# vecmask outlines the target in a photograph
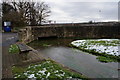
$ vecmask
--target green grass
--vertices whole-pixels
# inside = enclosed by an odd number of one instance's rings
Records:
[[[34,78],[40,79],[44,78],[45,79],[51,79],[49,80],[58,79],[63,80],[64,79],[71,78],[84,79],[82,80],[86,79],[85,80],[87,79],[82,75],[78,73],[74,72],[62,67],[61,65],[56,63],[56,62],[49,60],[45,61],[42,61],[42,62],[38,64],[34,64],[27,66],[29,67],[23,67],[25,68],[21,67],[17,67],[17,65],[15,68],[15,65],[12,69],[13,75],[14,73],[14,78],[18,78],[16,79],[21,78],[25,78],[26,79],[30,77],[27,77],[34,74]],[[49,73],[49,77],[48,75]]]
[[[119,40],[105,41],[101,41],[89,40],[85,40],[87,41],[83,41],[86,43],[82,43],[79,47],[77,47],[71,44],[68,45],[75,48],[76,48],[85,52],[87,52],[94,55],[98,56],[97,59],[101,62],[120,62],[120,56],[117,56],[104,53],[106,52],[101,53],[97,51],[94,49],[85,49],[90,45],[97,45],[110,46],[118,46],[116,45],[120,44],[120,41]],[[79,43],[78,41],[77,43]]]
[[[25,71],[27,69],[24,67],[17,67],[13,66],[12,69],[12,70],[14,74],[19,73],[21,73]]]
[[[14,45],[11,45],[9,49],[9,53],[14,54],[15,53],[19,53],[20,52],[19,48],[16,44],[12,44]]]
[[[94,50],[95,49],[89,50],[85,49],[80,47],[77,48],[85,52],[87,52],[94,55],[99,56],[97,59],[101,62],[120,62],[120,57],[119,56],[115,56],[104,53],[100,53]],[[108,59],[110,60],[107,60]]]
[[[101,56],[99,56],[95,59],[97,59],[101,62],[106,62],[104,63],[113,62],[117,62],[117,60],[113,58]]]
[[[47,47],[52,46],[48,44],[43,44],[42,46]]]

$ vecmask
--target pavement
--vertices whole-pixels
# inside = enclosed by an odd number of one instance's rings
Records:
[[[28,60],[24,60],[21,58],[21,54],[10,54],[8,51],[9,48],[11,44],[13,44],[17,43],[17,42],[19,38],[18,39],[18,34],[16,33],[3,33],[2,36],[2,54],[1,53],[0,56],[2,55],[2,62],[1,61],[2,65],[1,68],[2,66],[2,79],[14,78],[13,77],[12,70],[12,66],[16,65],[20,65],[24,66],[24,65],[33,63],[37,62],[41,62],[39,61],[44,60],[44,58],[40,56],[39,55],[37,51],[30,47],[32,50],[33,51],[30,51],[28,55],[29,59]]]
[[[2,78],[12,78],[13,77],[12,74],[12,69],[11,71],[12,64],[13,66],[15,62],[16,64],[19,59],[18,57],[20,57],[18,55],[14,54],[9,54],[8,50],[11,44],[13,44],[17,42],[18,40],[18,38],[17,33],[2,33]]]

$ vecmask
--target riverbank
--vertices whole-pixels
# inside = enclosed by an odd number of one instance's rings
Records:
[[[38,78],[43,79],[41,78],[46,78],[50,79],[53,78],[57,79],[56,78],[60,79],[75,78],[86,80],[86,77],[83,77],[85,76],[77,72],[76,71],[64,66],[64,65],[61,64],[54,61],[50,59],[49,60],[43,57],[37,52],[38,51],[34,49],[28,46],[28,47],[32,49],[32,53],[31,51],[30,54],[27,56],[30,57],[28,60],[24,61],[27,65],[23,65],[22,63],[20,64],[15,65],[12,67],[13,77],[16,78],[27,78],[25,79],[30,78]],[[36,71],[41,71],[43,69],[47,67],[51,67],[49,66],[56,66],[52,68],[54,70],[52,71],[59,71],[57,73],[59,74],[58,75],[54,75],[56,74],[50,71],[50,72],[48,71],[51,69],[46,70],[46,74],[36,75],[39,73]],[[25,70],[27,70],[29,66],[30,66],[33,65],[31,66],[35,68],[30,68],[32,69],[30,70],[31,72],[27,74],[23,72],[28,72]],[[38,66],[40,67],[38,68],[37,68],[34,66],[41,65],[45,62],[45,63],[49,61],[49,63],[47,64],[42,65],[45,67]],[[38,58],[40,57],[41,58],[37,60],[36,58],[37,62],[36,60],[35,62],[35,59],[31,59],[33,58],[37,57],[35,58],[39,57]],[[59,72],[60,71],[62,70],[64,74],[61,74],[61,72]],[[46,76],[49,74],[49,77]],[[34,60],[34,64],[32,61]],[[34,56],[35,55],[37,56]],[[38,64],[35,64],[36,63]],[[34,70],[35,69],[35,72]],[[35,73],[32,73],[33,72]]]
[[[119,62],[120,61],[120,57],[118,56],[120,56],[118,52],[118,47],[120,43],[120,41],[117,39],[89,39],[87,40],[78,40],[71,42],[71,46],[75,48],[79,49],[85,52],[87,52],[94,55],[99,56],[95,59],[97,59],[102,62]]]
[[[73,41],[74,41],[74,39],[58,38],[48,38],[46,39],[47,38],[33,41],[32,42],[28,44],[30,46],[38,51],[40,55],[44,56],[45,58],[49,58],[53,60],[70,68],[71,69],[83,74],[84,75],[85,75],[89,78],[117,78],[118,76],[118,64],[113,62],[109,63],[106,63],[100,62],[97,60],[95,55],[92,55],[90,54],[77,49],[69,47],[68,45]]]
[[[37,64],[34,64],[36,63],[26,66],[28,67],[23,67],[13,66],[12,70],[13,68],[13,70],[14,75],[15,73],[14,78],[21,78],[25,79],[30,78],[45,79],[61,79],[59,80],[68,79],[78,79],[87,80],[84,76],[70,70],[71,69],[64,68],[59,64],[53,61],[49,60],[44,60],[46,61],[42,61]]]

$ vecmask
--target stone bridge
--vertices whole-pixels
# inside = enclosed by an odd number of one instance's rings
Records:
[[[120,25],[119,23],[101,23],[97,24],[79,24],[75,25],[77,24],[57,25],[52,25],[36,26],[28,26],[24,29],[21,29],[19,32],[19,36],[21,41],[25,43],[27,43],[39,38],[46,37],[54,37],[63,38],[68,37],[79,38],[83,39],[84,38],[118,38],[119,40],[120,36],[120,29],[119,25]]]

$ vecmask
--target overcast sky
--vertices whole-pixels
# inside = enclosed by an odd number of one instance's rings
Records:
[[[71,22],[75,23],[76,22],[87,22],[91,20],[94,21],[98,22],[99,21],[117,21],[118,19],[118,4],[119,0],[95,0],[97,1],[93,0],[89,0],[89,3],[88,0],[71,0],[67,1],[63,0],[42,0],[45,2],[51,7],[51,12],[52,10],[51,17],[50,15],[49,19],[57,22],[58,23],[62,23]]]
[[[86,22],[91,21],[91,20],[96,22],[101,21],[118,21],[118,3],[120,0],[31,0],[37,2],[43,1],[48,4],[49,4],[50,8],[52,12],[50,17],[48,18],[54,22],[55,20],[58,23],[71,23],[71,22],[75,23],[82,22]],[[30,0],[25,0],[28,1]],[[0,1],[1,3],[1,0]]]

